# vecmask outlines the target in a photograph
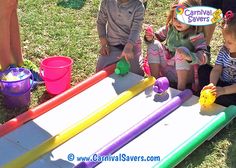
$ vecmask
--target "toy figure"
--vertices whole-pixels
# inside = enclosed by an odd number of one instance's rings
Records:
[[[161,94],[165,92],[169,87],[169,82],[167,78],[165,77],[161,77],[157,79],[153,87],[153,91],[157,93],[157,94]]]
[[[118,61],[116,65],[115,74],[120,75],[126,75],[130,70],[130,65],[126,60],[124,57],[122,58]]]

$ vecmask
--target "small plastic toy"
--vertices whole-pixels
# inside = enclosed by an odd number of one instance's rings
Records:
[[[214,102],[216,98],[216,96],[211,89],[204,89],[206,90],[202,90],[200,95],[199,102],[200,105],[206,107],[214,103]]]
[[[128,63],[124,57],[122,58],[117,62],[115,70],[115,74],[120,75],[124,75],[128,74],[128,73],[130,70],[130,64]]]
[[[17,76],[15,76],[11,73],[6,74],[8,75],[3,75],[1,80],[8,81],[16,81],[21,79]]]
[[[5,74],[2,75],[1,80],[10,82],[15,81],[16,81],[24,79],[25,76],[24,72],[17,72],[19,71],[14,72],[13,69],[11,72],[11,70]]]
[[[169,87],[169,82],[167,78],[165,77],[161,77],[157,79],[153,87],[153,91],[157,93],[158,94],[163,94]]]

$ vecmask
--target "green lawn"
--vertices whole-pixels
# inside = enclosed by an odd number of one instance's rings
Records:
[[[66,4],[61,3],[61,6],[57,5],[59,1],[55,0],[20,0],[18,13],[20,18],[22,47],[25,58],[30,59],[38,65],[41,59],[50,55],[62,55],[69,56],[74,59],[72,85],[74,85],[79,82],[94,74],[95,67],[99,46],[95,22],[99,4],[99,0],[79,0],[80,9],[65,8]],[[206,142],[197,149],[176,167],[181,168],[191,168],[195,167],[200,168],[207,168],[212,167],[216,168],[231,167],[236,167],[236,124],[234,124],[225,129],[224,129],[217,134],[214,138]],[[165,24],[165,15],[169,8],[170,0],[150,0],[146,13],[145,23],[149,24],[153,24],[156,29]],[[31,103],[30,107],[34,107],[51,98],[51,96],[46,93],[44,85],[37,88],[39,89],[32,92]],[[26,110],[26,109],[9,110],[4,108],[2,104],[0,104],[0,123],[3,123]],[[213,62],[222,43],[222,39],[220,31],[216,30],[213,40],[211,44],[212,48]],[[68,2],[76,1],[74,0],[69,0]]]

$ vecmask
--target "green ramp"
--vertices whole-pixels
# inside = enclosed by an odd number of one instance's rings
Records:
[[[179,163],[192,152],[205,141],[213,136],[230,122],[236,115],[236,106],[231,105],[222,112],[218,114],[208,123],[200,129],[192,136],[175,149],[171,152],[165,157],[157,164],[153,167],[156,168],[170,168],[175,166]]]

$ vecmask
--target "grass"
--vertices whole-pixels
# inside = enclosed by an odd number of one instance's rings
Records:
[[[70,56],[74,61],[73,69],[72,86],[79,82],[94,74],[99,46],[96,28],[96,18],[99,4],[99,0],[78,0],[81,1],[79,9],[73,9],[69,6],[63,7],[63,5],[56,5],[63,0],[27,0],[19,2],[19,8],[18,12],[21,26],[21,35],[22,47],[25,58],[29,59],[36,63],[39,67],[40,60],[51,55],[63,55]],[[212,167],[216,168],[229,167],[236,167],[236,123],[219,132],[213,139],[204,143],[176,167],[181,168],[207,168]],[[165,24],[165,13],[169,10],[169,5],[172,0],[155,0],[153,1],[149,1],[147,10],[145,16],[145,23],[154,25],[155,30]],[[30,108],[34,107],[51,98],[52,96],[46,93],[44,86],[40,86],[36,90],[32,92]],[[27,109],[12,109],[14,110],[5,109],[0,100],[0,123],[3,123],[25,111]],[[220,31],[216,30],[211,44],[212,48],[212,62],[213,64],[220,46],[222,45],[222,37]]]

